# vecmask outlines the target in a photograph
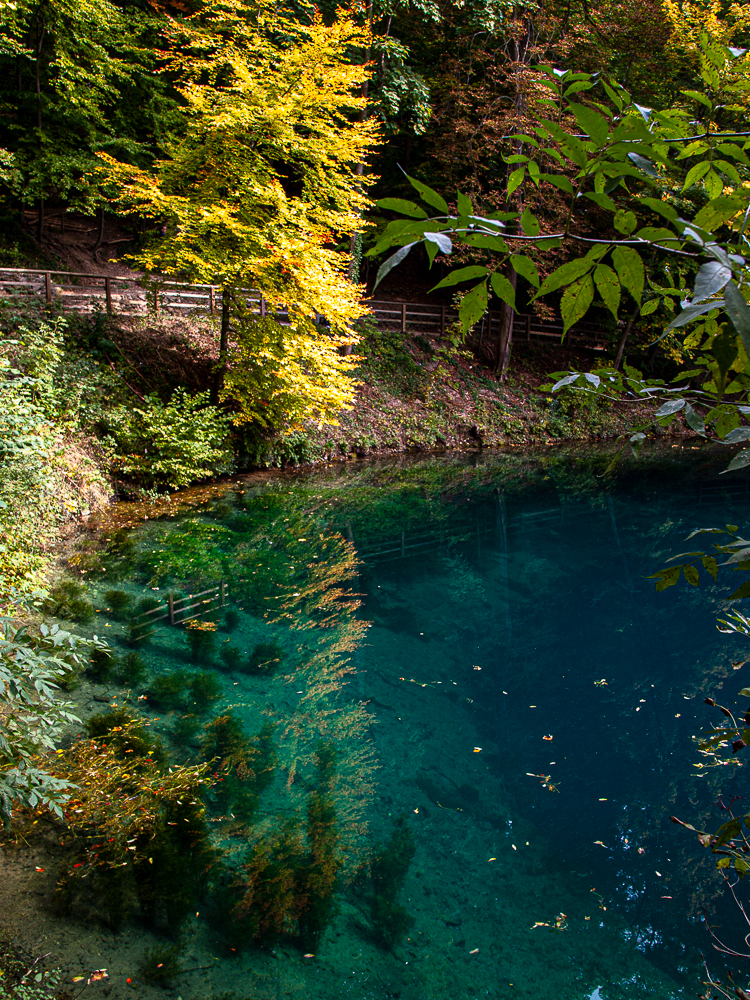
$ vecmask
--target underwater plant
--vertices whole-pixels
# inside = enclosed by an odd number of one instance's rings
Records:
[[[250,822],[255,814],[262,794],[272,782],[277,762],[273,741],[275,727],[273,723],[266,723],[255,737],[248,738],[242,724],[231,711],[214,719],[205,726],[201,746],[204,757],[221,776],[221,780],[214,788],[214,796],[218,807],[245,822]]]
[[[191,745],[194,740],[200,727],[200,722],[198,718],[195,714],[187,714],[179,717],[172,729],[171,736],[174,742],[181,746]]]
[[[94,648],[91,652],[88,664],[86,668],[86,674],[93,680],[98,683],[102,683],[108,680],[116,664],[116,661],[110,649],[98,648]]]
[[[191,675],[188,682],[189,697],[193,702],[193,707],[200,713],[204,712],[216,701],[222,696],[222,688],[214,673],[210,671],[203,671],[196,674]]]
[[[193,620],[187,623],[185,635],[190,652],[191,661],[196,664],[208,664],[213,660],[216,637],[215,636],[216,625],[212,622]]]
[[[190,676],[185,670],[177,670],[159,675],[150,682],[148,689],[148,696],[149,702],[168,711],[187,707],[187,696],[186,687]]]
[[[379,847],[372,861],[370,871],[372,887],[371,910],[372,929],[375,940],[381,947],[391,950],[402,940],[413,924],[413,916],[397,901],[415,852],[414,836],[404,817],[400,817],[395,823],[393,832],[387,844]]]
[[[232,632],[238,625],[240,621],[240,616],[237,610],[229,608],[224,615],[224,630],[227,632]]]
[[[113,673],[115,678],[119,683],[134,687],[141,683],[147,673],[147,666],[145,661],[139,653],[134,651],[129,651],[120,661],[116,663],[113,669]]]
[[[57,581],[50,589],[50,603],[52,612],[58,617],[65,618],[80,623],[88,623],[93,617],[94,612],[92,606],[85,596],[86,592],[85,586],[77,580],[67,578]]]
[[[127,642],[132,645],[137,645],[147,640],[154,632],[153,623],[150,618],[142,618],[147,612],[154,611],[163,603],[153,596],[146,596],[137,603],[134,610],[128,626]]]
[[[126,754],[134,754],[133,762],[136,767],[141,760],[153,761],[160,764],[165,762],[166,756],[161,740],[156,736],[151,736],[148,730],[149,723],[124,707],[92,715],[85,724],[85,730],[88,736],[99,741],[106,740],[107,745],[111,747],[117,756],[124,759]]]
[[[133,602],[133,596],[124,591],[116,589],[110,589],[105,591],[104,598],[113,617],[117,618],[121,618],[126,611],[130,608]]]
[[[169,945],[156,946],[146,950],[139,966],[139,975],[146,983],[164,986],[171,983],[173,979],[181,973],[180,960],[184,946],[180,942]]]
[[[270,675],[276,671],[285,658],[286,654],[284,649],[279,642],[274,640],[270,642],[262,642],[256,645],[249,658],[245,671],[249,673]]]
[[[225,669],[230,672],[239,671],[242,665],[242,651],[237,647],[226,644],[222,644],[219,649],[219,657]]]

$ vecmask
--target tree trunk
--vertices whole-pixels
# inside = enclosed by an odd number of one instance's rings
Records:
[[[214,406],[218,404],[221,390],[223,386],[226,369],[230,320],[230,291],[225,285],[222,289],[222,301],[220,335],[219,352],[219,359],[215,369],[214,378],[211,390],[210,401]]]
[[[501,382],[505,380],[511,348],[514,312],[509,304],[502,302],[500,312],[498,337],[494,369],[495,373],[500,375]],[[509,265],[506,271],[506,276],[515,290],[517,286],[517,272]]]
[[[618,371],[622,360],[625,346],[634,323],[640,312],[640,305],[636,307],[629,318],[619,342],[613,367]]]
[[[103,242],[105,222],[105,208],[104,203],[102,203],[100,209],[99,225],[97,239],[94,248],[94,253],[99,250]]]

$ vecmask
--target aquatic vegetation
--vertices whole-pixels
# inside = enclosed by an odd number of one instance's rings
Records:
[[[84,585],[77,580],[66,578],[56,582],[50,589],[50,610],[59,617],[83,624],[89,622],[93,618],[94,612],[91,604],[86,597],[87,591]]]
[[[275,672],[286,657],[286,653],[282,645],[278,641],[274,640],[270,642],[262,642],[257,644],[250,655],[249,659],[245,668],[245,672],[258,674],[269,675]]]
[[[219,657],[223,665],[226,670],[232,672],[241,670],[242,666],[242,652],[238,647],[226,644],[222,644],[219,649]]]
[[[414,923],[413,916],[397,901],[415,852],[414,836],[404,817],[400,817],[395,823],[393,832],[387,844],[377,849],[370,868],[372,888],[371,909],[371,920],[374,939],[382,948],[393,949],[405,936]]]
[[[200,728],[200,721],[197,715],[193,714],[187,714],[179,717],[172,728],[171,735],[173,741],[180,746],[188,746],[192,744],[195,739]]]
[[[145,952],[138,969],[140,978],[146,983],[166,986],[181,973],[181,958],[184,948],[180,942],[169,945],[155,946]]]
[[[239,625],[240,619],[240,615],[238,611],[230,607],[226,612],[224,616],[224,631],[231,632]]]
[[[266,723],[255,737],[248,738],[241,723],[231,711],[216,718],[205,726],[201,746],[204,757],[221,776],[221,780],[215,785],[213,792],[217,805],[226,813],[230,813],[244,822],[250,822],[255,814],[262,794],[272,783],[277,762],[273,739],[275,727],[273,723]]]
[[[132,575],[137,554],[137,550],[134,537],[131,531],[123,528],[114,532],[107,542],[106,555],[103,566],[105,578],[114,581],[121,581]]]
[[[88,736],[99,741],[106,740],[107,745],[123,760],[126,754],[133,754],[133,764],[138,767],[141,760],[163,764],[167,758],[161,740],[149,733],[149,723],[132,712],[125,706],[91,716],[87,721],[84,728]]]
[[[212,671],[204,671],[197,674],[191,675],[188,684],[189,698],[195,702],[193,706],[200,713],[207,711],[210,706],[221,697],[222,693],[221,685]]]
[[[148,689],[148,696],[149,702],[158,708],[162,708],[168,711],[187,707],[187,686],[190,675],[184,670],[176,670],[168,673],[161,674],[151,680]]]
[[[115,678],[119,683],[134,687],[140,684],[145,677],[148,671],[147,665],[141,654],[135,651],[128,651],[120,660],[116,662],[113,668],[113,674]]]
[[[133,599],[132,595],[123,590],[113,589],[108,589],[104,595],[106,603],[113,617],[118,618],[123,617],[125,612],[128,611],[133,603]]]
[[[109,679],[116,665],[116,661],[112,654],[111,650],[107,649],[95,648],[91,652],[88,664],[86,668],[86,673],[90,678],[98,683],[103,683]]]
[[[154,634],[153,624],[149,618],[142,618],[147,612],[156,610],[162,602],[152,596],[147,596],[140,599],[135,606],[128,627],[127,642],[132,645],[137,645],[144,642]]]
[[[190,653],[191,662],[198,664],[210,664],[214,658],[216,638],[215,633],[216,625],[212,622],[193,620],[186,625],[185,636]]]

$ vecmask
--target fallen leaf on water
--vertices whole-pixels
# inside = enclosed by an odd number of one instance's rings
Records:
[[[476,949],[471,950],[469,954],[471,955],[475,954],[479,952],[479,948],[474,948]]]
[[[594,844],[602,846],[602,847],[606,847],[606,845],[600,840],[598,840],[594,842]]]
[[[542,740],[549,741],[553,740],[553,736],[551,735],[545,735]]]

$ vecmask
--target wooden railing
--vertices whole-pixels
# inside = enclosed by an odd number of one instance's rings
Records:
[[[228,593],[227,584],[223,582],[196,594],[189,594],[185,597],[176,599],[171,593],[155,607],[135,617],[132,621],[133,632],[137,637],[141,632],[144,637],[148,634],[152,634],[152,627],[156,622],[168,620],[171,625],[180,625],[214,611],[218,610],[226,605]]]
[[[151,278],[121,277],[73,272],[11,268],[0,268],[0,299],[25,299],[71,312],[89,314],[97,311],[123,315],[218,315],[222,307],[222,289],[217,285],[193,284]],[[410,302],[373,299],[363,301],[380,327],[438,339],[444,337],[449,327],[458,320],[457,311],[446,305],[432,302]],[[561,341],[563,330],[562,321],[544,321],[530,314],[514,316],[513,336],[514,342]],[[600,351],[606,349],[606,337],[596,324],[578,323],[566,334],[566,342]],[[474,327],[472,342],[480,348],[494,342],[498,334],[500,317],[498,312],[488,311]],[[260,291],[250,289],[245,293],[247,310],[261,316],[272,314],[282,325],[289,322],[288,311],[269,307]]]

